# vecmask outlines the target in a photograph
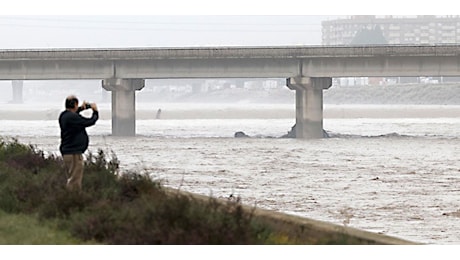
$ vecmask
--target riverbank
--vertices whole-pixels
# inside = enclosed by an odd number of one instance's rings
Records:
[[[270,119],[295,118],[295,92],[285,87],[270,89],[263,89],[227,88],[205,92],[194,93],[190,92],[162,91],[152,86],[147,85],[143,90],[136,92],[136,119],[224,119],[228,118],[239,119]],[[444,83],[442,84],[403,84],[391,85],[335,86],[323,91],[324,113],[324,118],[419,118],[460,117],[460,83]],[[46,87],[30,86],[25,89],[24,104],[13,104],[8,102],[7,95],[0,100],[0,120],[55,120],[63,109],[63,100],[69,93],[55,87],[63,93],[39,91]],[[101,119],[111,119],[111,107],[109,95],[103,98],[100,92],[96,95],[88,90],[82,91],[89,86],[83,85],[72,90],[82,100],[90,100],[96,102],[100,110]]]
[[[114,156],[108,158],[101,149],[97,154],[87,154],[85,164],[85,176],[83,180],[83,191],[76,193],[65,190],[65,178],[59,158],[44,156],[43,152],[30,145],[24,145],[14,140],[0,140],[0,210],[5,212],[0,215],[0,221],[4,221],[13,215],[20,214],[36,217],[47,224],[51,221],[80,241],[104,244],[173,244],[177,245],[194,244],[241,244],[289,245],[346,244],[360,245],[367,244],[383,244],[404,245],[417,244],[409,241],[343,226],[256,208],[241,204],[240,198],[220,199],[185,192],[175,189],[166,188],[159,182],[153,181],[146,174],[133,172],[118,172],[119,160]],[[34,242],[40,244],[40,237]]]

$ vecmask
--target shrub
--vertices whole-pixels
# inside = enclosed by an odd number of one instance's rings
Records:
[[[7,142],[0,138],[0,208],[7,212],[34,214],[41,219],[53,219],[58,221],[61,228],[68,230],[77,238],[108,244],[264,244],[271,233],[267,228],[256,223],[252,217],[252,213],[243,211],[239,203],[231,202],[224,204],[212,198],[208,202],[199,201],[190,196],[164,189],[159,182],[152,181],[148,175],[133,172],[119,173],[119,162],[114,153],[110,159],[103,150],[99,150],[95,153],[89,152],[86,157],[82,192],[70,192],[65,189],[66,177],[64,172],[62,159],[56,156],[47,156],[33,146],[21,144],[15,140]]]

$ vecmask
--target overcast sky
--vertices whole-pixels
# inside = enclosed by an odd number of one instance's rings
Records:
[[[335,0],[308,1],[302,0],[265,1],[251,0],[212,1],[200,0],[168,0],[164,1],[130,0],[93,1],[87,0],[72,1],[30,0],[14,0],[3,2],[0,11],[0,49],[49,48],[106,48],[131,47],[240,46],[301,45],[321,45],[321,22],[351,15],[368,14],[380,15],[385,14],[399,15],[422,14],[440,14],[439,9],[445,0],[438,0],[435,6],[431,5],[421,10],[401,5],[402,1],[386,0],[382,6],[372,1],[351,0],[347,1]],[[450,12],[456,9],[450,4],[442,7]]]
[[[2,36],[0,43],[0,49],[47,48],[85,48],[140,47],[170,47],[193,46],[250,46],[273,45],[321,45],[321,21],[335,19],[341,16],[309,15],[133,15],[129,16],[115,15],[100,15],[86,16],[76,15],[68,16],[30,15],[14,16],[0,15],[0,32]]]

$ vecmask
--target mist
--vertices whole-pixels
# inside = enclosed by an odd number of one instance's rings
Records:
[[[83,16],[79,15],[71,16],[38,16],[34,15],[20,16],[5,16],[0,16],[0,30],[2,37],[0,44],[0,49],[49,48],[111,48],[134,47],[175,47],[208,46],[262,46],[285,45],[321,45],[321,22],[327,20],[334,19],[342,16],[310,15],[184,15],[175,16],[165,15]]]
[[[236,46],[319,45],[324,44],[323,25],[342,19],[372,20],[369,16],[355,17],[343,15],[71,15],[1,15],[0,20],[0,31],[2,35],[0,49],[93,48],[187,47],[220,46]],[[174,103],[262,104],[295,104],[295,93],[287,88],[284,79],[223,79],[146,79],[144,88],[136,93],[136,104],[155,109],[155,104]],[[426,77],[397,82],[394,78],[378,79],[378,83],[366,78],[344,78],[334,79],[333,86],[324,92],[324,104],[387,104],[442,105],[460,105],[460,100],[458,87],[455,80],[443,82],[439,79]],[[51,109],[61,109],[66,95],[75,94],[82,100],[100,103],[110,109],[111,93],[104,90],[101,86],[101,80],[23,80],[22,98],[19,103],[13,100],[12,81],[0,81],[0,87],[3,91],[0,97],[0,104],[9,105],[37,105],[41,108]],[[382,44],[395,43],[382,38],[386,33],[381,31],[378,39],[374,36],[375,30],[366,29],[357,32],[355,37],[334,41],[330,40],[332,44],[345,44],[344,40],[348,40],[350,44]],[[395,20],[404,17],[415,18],[413,16],[394,16]],[[388,16],[375,16],[374,19],[383,19]]]

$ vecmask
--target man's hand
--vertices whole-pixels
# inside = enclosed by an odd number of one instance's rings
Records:
[[[81,106],[80,107],[81,110],[86,110],[87,109],[87,105],[88,105],[90,104],[86,101],[83,101]]]
[[[93,111],[98,111],[98,109],[96,103],[90,103],[90,105]]]

